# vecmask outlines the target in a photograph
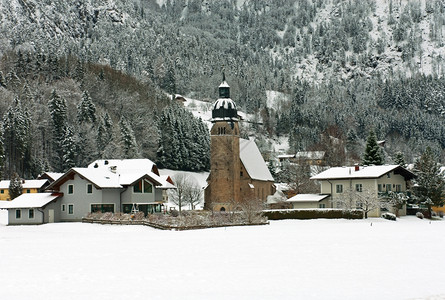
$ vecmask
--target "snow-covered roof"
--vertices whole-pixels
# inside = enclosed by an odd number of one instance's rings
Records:
[[[377,166],[358,166],[358,170],[356,171],[355,166],[349,167],[337,167],[331,168],[316,175],[311,177],[311,179],[316,180],[343,179],[370,178],[379,178],[384,175],[392,171],[393,171],[397,174],[400,174],[406,178],[410,179],[416,177],[413,173],[404,168],[399,165],[381,165]]]
[[[214,104],[214,109],[218,109],[222,108],[227,109],[237,109],[236,106],[235,102],[232,99],[228,98],[219,98]]]
[[[318,202],[328,197],[329,197],[329,195],[315,194],[298,194],[294,196],[285,201],[290,202]]]
[[[220,87],[224,87],[229,88],[230,87],[226,81],[224,81],[218,86]]]
[[[40,177],[44,175],[45,175],[50,178],[50,179],[54,181],[58,179],[59,178],[64,175],[64,173],[50,172],[46,172],[41,175],[40,176]]]
[[[122,172],[134,170],[140,170],[147,171],[147,170],[151,171],[154,164],[151,160],[147,159],[107,159],[109,160],[103,159],[105,160],[97,160],[89,164],[87,168],[105,169],[109,170],[111,166],[112,167],[116,167],[117,172]]]
[[[101,169],[87,168],[74,168],[70,170],[72,170],[95,185],[99,188],[122,188],[122,186],[119,182],[119,174],[114,173],[108,170]]]
[[[7,202],[3,204],[1,208],[5,209],[28,208],[40,208],[57,199],[61,194],[45,193],[27,193],[19,196],[13,200]]]
[[[277,158],[280,159],[285,159],[294,158],[295,156],[295,154],[285,154],[281,155],[278,155]]]
[[[249,175],[252,179],[264,181],[274,181],[274,180],[256,144],[253,140],[240,139],[240,158]]]
[[[38,189],[43,187],[48,181],[47,179],[41,179],[39,180],[26,180],[22,181],[22,185],[23,189],[30,189],[34,188]],[[11,180],[4,180],[0,181],[0,189],[9,189],[10,181]]]
[[[92,163],[86,168],[73,168],[57,181],[52,183],[49,187],[50,188],[57,186],[71,173],[74,172],[94,184],[98,188],[122,188],[125,186],[131,185],[140,179],[145,177],[150,178],[153,183],[154,181],[155,188],[165,189],[170,188],[176,188],[168,181],[168,176],[162,177],[154,172],[158,172],[154,163],[147,159],[129,159],[127,160],[98,160]]]

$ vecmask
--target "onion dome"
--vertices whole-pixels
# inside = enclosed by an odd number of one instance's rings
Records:
[[[237,109],[234,101],[230,97],[230,87],[225,80],[225,76],[223,76],[223,81],[219,87],[219,98],[214,104],[212,112],[212,122],[221,121],[238,121]]]

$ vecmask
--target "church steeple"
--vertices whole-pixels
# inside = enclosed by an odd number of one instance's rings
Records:
[[[230,99],[230,87],[227,83],[225,79],[225,74],[223,69],[223,80],[219,87],[219,98],[222,99]]]
[[[223,70],[223,82],[219,86],[219,99],[215,103],[212,112],[212,122],[223,121],[229,121],[236,122],[238,121],[238,117],[236,105],[232,99],[230,99],[230,87],[225,80],[225,74]]]

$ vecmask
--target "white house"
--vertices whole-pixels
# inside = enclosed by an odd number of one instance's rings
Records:
[[[316,180],[320,182],[321,186],[321,194],[330,196],[329,201],[331,209],[335,200],[343,196],[346,192],[350,190],[358,192],[369,191],[373,193],[377,196],[381,196],[390,191],[404,193],[407,191],[407,182],[415,177],[413,173],[406,169],[398,165],[362,166],[357,165],[350,167],[339,167],[331,168],[312,177],[311,180]],[[371,217],[379,217],[381,213],[381,208],[371,211],[368,215]],[[401,211],[401,215],[406,215],[406,205]]]
[[[160,176],[156,165],[148,159],[129,159],[127,160],[98,160],[92,163],[86,168],[72,168],[48,186],[47,190],[50,194],[59,196],[55,200],[54,212],[50,212],[55,217],[48,219],[44,219],[44,222],[79,221],[90,212],[119,212],[128,213],[141,210],[144,214],[162,212],[166,201],[165,190],[175,188],[169,176]],[[8,208],[10,217],[9,224],[27,224],[21,216],[17,218],[11,210],[16,209],[15,199]],[[37,203],[33,206],[30,199],[26,199],[28,208],[38,209]]]

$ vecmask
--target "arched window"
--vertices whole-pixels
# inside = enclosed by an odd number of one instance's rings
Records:
[[[226,209],[223,207],[221,207],[220,210],[221,212],[225,212]]]

